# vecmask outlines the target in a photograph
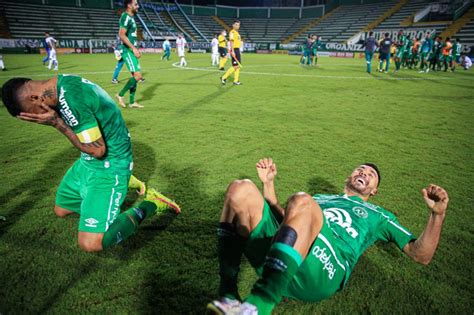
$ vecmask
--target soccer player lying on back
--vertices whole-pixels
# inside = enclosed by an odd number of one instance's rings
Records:
[[[141,186],[140,182],[131,176],[133,161],[130,135],[119,109],[111,98],[102,88],[83,78],[71,75],[59,75],[47,80],[32,80],[24,78],[14,78],[6,82],[2,88],[2,99],[10,114],[23,120],[52,126],[67,137],[74,146],[81,151],[81,156],[69,169],[63,178],[57,190],[54,210],[57,216],[62,217],[75,213],[80,214],[78,241],[80,248],[88,252],[99,251],[112,246],[126,239],[137,231],[139,225],[145,218],[172,207],[176,212],[180,212],[179,206],[153,189],[148,189],[144,201],[137,206],[120,214],[120,208],[125,198],[129,184],[137,188]]]
[[[438,245],[448,203],[448,194],[443,188],[432,184],[421,192],[430,212],[426,227],[418,239],[406,228],[399,223],[394,214],[367,201],[377,193],[380,180],[380,172],[374,164],[366,163],[355,168],[345,182],[344,193],[339,195],[310,195],[301,192],[289,197],[286,208],[280,206],[275,191],[274,179],[277,174],[276,164],[268,157],[256,163],[257,173],[263,185],[263,195],[251,180],[237,180],[231,183],[227,190],[218,230],[218,250],[220,282],[219,291],[220,299],[209,304],[207,309],[218,314],[269,314],[284,296],[304,301],[315,302],[328,298],[344,287],[359,258],[367,248],[379,240],[395,243],[399,249],[416,262],[426,265],[431,261]],[[249,296],[241,304],[237,284],[241,255],[245,254],[259,276]]]

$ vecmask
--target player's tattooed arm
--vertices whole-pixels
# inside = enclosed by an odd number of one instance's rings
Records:
[[[439,241],[445,216],[449,201],[448,193],[442,187],[432,184],[427,187],[428,188],[422,190],[423,197],[431,212],[426,226],[420,237],[415,241],[408,243],[403,249],[404,253],[420,264],[427,265],[430,263],[436,251]]]
[[[86,153],[96,158],[102,158],[106,152],[106,146],[103,137],[98,138],[97,140],[89,143],[82,143],[78,137],[70,127],[59,117],[59,119],[54,127],[68,138],[72,144],[82,152]]]
[[[271,158],[263,158],[256,163],[256,167],[259,178],[263,185],[263,195],[272,208],[276,209],[283,217],[285,213],[285,209],[279,205],[278,199],[276,195],[274,183],[275,176],[277,175],[277,170],[276,165]]]
[[[55,127],[58,131],[65,135],[73,145],[81,151],[90,155],[96,158],[101,158],[105,154],[106,150],[106,146],[102,137],[93,142],[89,143],[82,143],[78,137],[74,132],[55,111],[48,106],[44,105],[40,105],[44,111],[42,114],[22,113],[17,117],[23,120],[33,122],[40,124],[47,125]]]

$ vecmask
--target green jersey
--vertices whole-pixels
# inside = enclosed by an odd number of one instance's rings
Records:
[[[461,52],[462,46],[459,42],[455,42],[453,46],[453,47],[452,51],[451,49],[452,55],[456,56],[460,56]]]
[[[58,101],[57,110],[61,117],[77,136],[82,143],[91,143],[102,137],[107,147],[106,153],[101,159],[97,159],[81,151],[81,159],[86,165],[95,169],[109,169],[130,171],[132,167],[132,153],[130,135],[123,119],[120,111],[113,100],[103,89],[91,82],[83,78],[72,75],[58,75],[57,87],[58,95]]]
[[[119,24],[120,24],[120,28],[122,28],[126,29],[126,35],[132,45],[136,47],[137,41],[137,26],[135,21],[133,17],[127,14],[127,12],[123,12],[121,16]],[[122,43],[123,48],[130,49],[129,47]]]
[[[358,260],[367,248],[379,240],[387,242],[393,242],[401,249],[412,240],[416,239],[410,231],[409,231],[398,222],[394,214],[376,205],[364,201],[360,198],[355,196],[339,195],[316,195],[313,197],[320,206],[337,240],[336,246],[346,262],[346,281]]]

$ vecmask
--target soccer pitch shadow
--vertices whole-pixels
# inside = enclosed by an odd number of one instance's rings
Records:
[[[78,153],[74,148],[70,147],[60,151],[47,161],[43,163],[43,167],[36,172],[32,176],[23,179],[21,183],[13,187],[4,194],[0,196],[0,204],[8,204],[10,198],[19,194],[24,195],[23,201],[7,211],[2,215],[6,218],[5,222],[0,220],[0,239],[24,215],[35,208],[39,201],[46,198],[50,198],[54,200],[54,194],[52,197],[49,187],[55,187],[59,184],[60,179],[71,165]],[[53,211],[53,201],[51,204],[51,211]]]

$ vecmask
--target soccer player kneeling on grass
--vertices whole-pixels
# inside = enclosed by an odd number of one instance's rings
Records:
[[[242,41],[241,43],[241,38],[239,33],[240,25],[240,21],[236,20],[233,24],[233,29],[229,33],[230,50],[229,52],[231,56],[232,60],[232,67],[228,69],[226,73],[221,78],[221,82],[224,86],[228,77],[234,73],[234,80],[233,85],[241,85],[239,78],[241,66],[241,56],[240,52]]]
[[[145,185],[131,175],[133,161],[130,135],[119,109],[111,98],[102,88],[83,78],[71,75],[59,75],[47,80],[37,81],[24,78],[14,78],[6,82],[2,88],[2,99],[10,114],[23,120],[52,126],[67,137],[74,146],[81,151],[81,156],[69,169],[64,176],[57,190],[54,210],[57,216],[64,217],[73,213],[79,214],[79,224],[78,243],[82,250],[89,252],[100,251],[115,245],[133,235],[142,221],[146,218],[170,208],[180,212],[178,205],[150,187],[147,191],[144,200],[137,206],[120,213],[120,209],[129,188],[140,189],[140,194],[145,194]]]
[[[448,193],[442,188],[433,184],[422,190],[423,197],[430,211],[428,222],[421,236],[417,240],[410,231],[399,223],[394,214],[367,201],[377,193],[380,180],[380,172],[374,164],[365,163],[355,168],[347,179],[343,194],[325,194],[312,196],[301,192],[290,197],[285,208],[279,205],[275,191],[274,181],[277,174],[276,164],[268,157],[256,163],[257,173],[263,185],[263,195],[251,180],[238,180],[231,183],[227,190],[218,230],[218,250],[220,282],[219,291],[220,299],[208,304],[208,309],[218,314],[269,314],[284,296],[302,301],[315,302],[328,298],[344,287],[359,258],[367,248],[379,240],[393,243],[416,262],[426,265],[431,261],[438,245],[448,203]],[[237,282],[242,253],[246,256],[259,276],[249,295],[242,304],[238,291]]]

